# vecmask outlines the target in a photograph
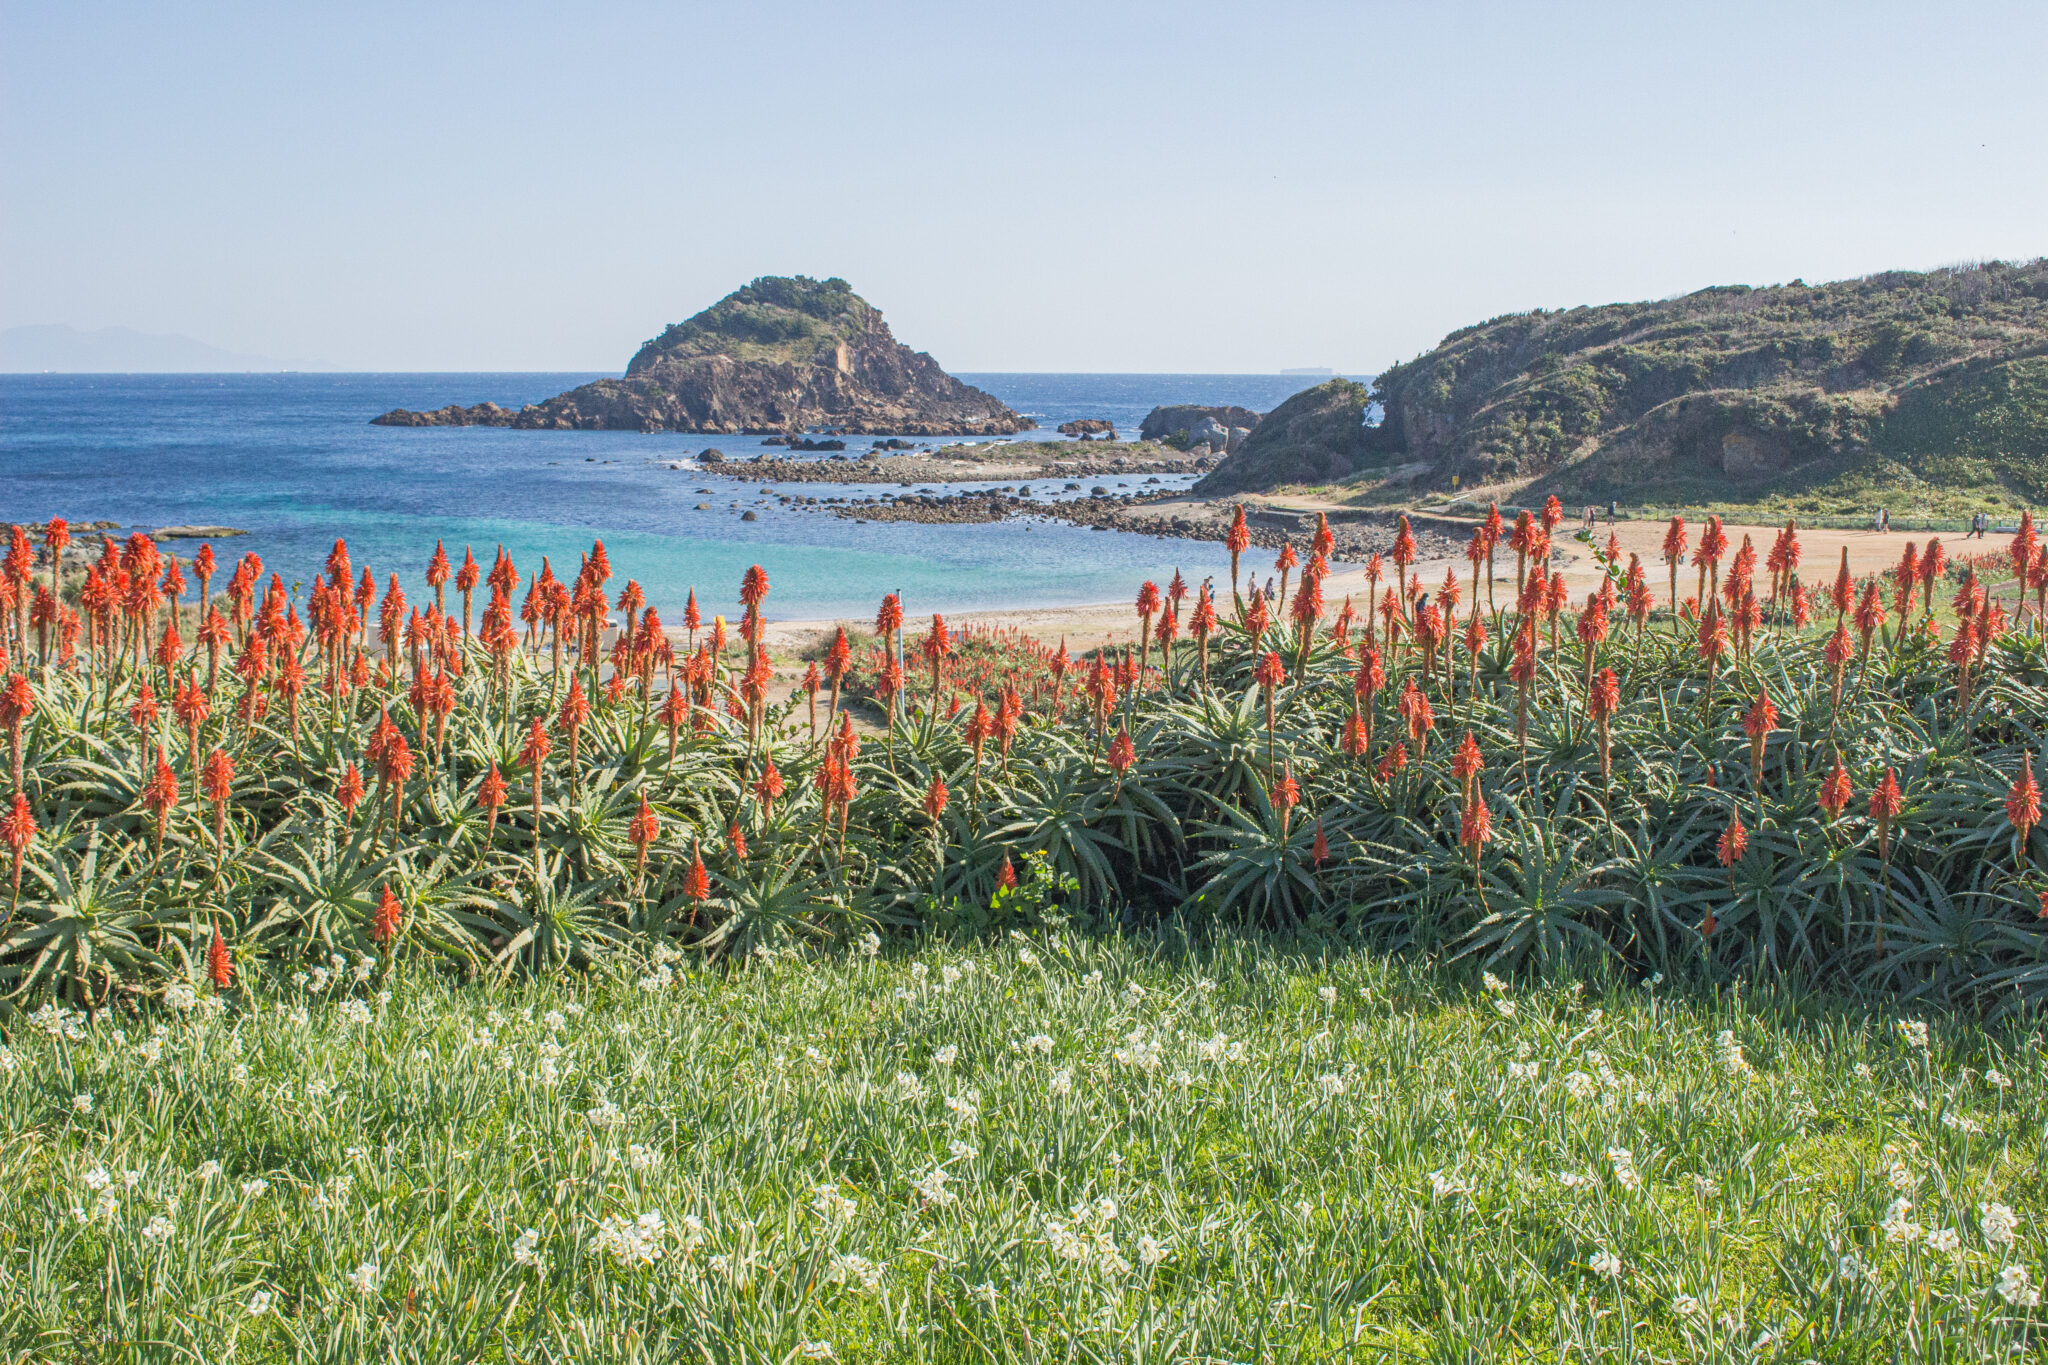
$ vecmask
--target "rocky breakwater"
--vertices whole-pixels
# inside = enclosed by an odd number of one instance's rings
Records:
[[[815,461],[762,456],[739,462],[722,455],[715,461],[702,454],[697,457],[700,468],[724,476],[762,482],[912,485],[977,481],[1109,478],[1161,474],[1199,474],[1214,466],[1213,457],[1184,454],[1166,447],[1026,441],[975,445],[950,445],[908,454],[861,453],[858,457],[840,453]]]
[[[1026,485],[1012,489],[978,490],[957,493],[872,497],[831,507],[835,516],[866,522],[913,522],[925,524],[979,524],[1026,517],[1054,519],[1098,530],[1205,541],[1221,541],[1230,525],[1232,505],[1189,501],[1185,493],[1170,490],[1114,496],[1099,487],[1088,495],[1046,500],[1031,498],[1032,488]],[[1397,533],[1393,517],[1349,518],[1331,522],[1334,561],[1356,563],[1391,551]],[[1254,509],[1246,523],[1254,546],[1275,550],[1289,543],[1303,551],[1314,535],[1315,516]],[[1440,531],[1414,529],[1419,559],[1454,558],[1461,545]]]
[[[948,375],[930,355],[897,343],[882,315],[841,280],[797,277],[762,277],[643,344],[621,378],[600,380],[514,412],[492,404],[452,405],[426,413],[397,409],[373,419],[373,424],[392,426],[486,425],[528,429],[667,431],[767,435],[822,429],[843,433],[910,436],[1014,434],[1036,425],[993,397]]]

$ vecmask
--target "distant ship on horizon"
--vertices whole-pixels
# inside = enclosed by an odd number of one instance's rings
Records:
[[[1296,368],[1284,368],[1279,372],[1282,377],[1306,377],[1329,378],[1335,377],[1337,372],[1333,369],[1326,367],[1300,367]]]

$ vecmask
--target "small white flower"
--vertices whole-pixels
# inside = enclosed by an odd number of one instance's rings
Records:
[[[194,1173],[196,1178],[204,1181],[220,1176],[222,1169],[219,1161],[209,1159],[198,1166]]]
[[[883,1268],[859,1255],[843,1254],[833,1256],[826,1276],[831,1283],[851,1285],[857,1283],[862,1290],[872,1292],[879,1287],[883,1276]]]
[[[1580,1070],[1575,1070],[1565,1075],[1563,1083],[1568,1094],[1575,1099],[1585,1099],[1597,1093],[1598,1085],[1592,1076]]]
[[[1071,1093],[1073,1085],[1073,1072],[1067,1068],[1055,1072],[1049,1080],[1047,1086],[1048,1092],[1055,1096],[1065,1096]]]
[[[1961,1251],[1961,1236],[1955,1228],[1943,1228],[1927,1234],[1926,1243],[1930,1250],[1941,1254],[1954,1255]]]
[[[622,1214],[609,1215],[601,1221],[597,1230],[590,1240],[591,1249],[611,1256],[616,1263],[623,1265],[648,1265],[660,1260],[664,1253],[667,1234],[663,1218],[659,1212],[648,1212],[630,1220]]]
[[[175,982],[165,990],[164,1003],[171,1008],[181,1011],[188,1011],[195,1008],[199,1002],[196,990],[187,982]]]
[[[255,1290],[246,1306],[246,1315],[250,1317],[260,1317],[269,1311],[274,1297],[269,1290]]]
[[[639,1144],[629,1144],[627,1150],[628,1164],[634,1171],[645,1171],[657,1168],[663,1160],[662,1153],[657,1149]]]
[[[1920,1020],[1901,1020],[1896,1024],[1902,1038],[1908,1046],[1924,1050],[1929,1047],[1929,1032],[1927,1022]]]
[[[342,1022],[359,1026],[371,1024],[373,1015],[367,1003],[359,999],[350,999],[342,1005],[339,1012]]]
[[[1428,1178],[1434,1198],[1441,1200],[1470,1194],[1469,1186],[1461,1179],[1440,1170],[1430,1172]]]
[[[1334,1005],[1338,997],[1338,992],[1335,986],[1326,985],[1318,989],[1318,997],[1327,1005]]]
[[[1516,1014],[1516,1004],[1509,999],[1497,997],[1490,1002],[1496,1013],[1504,1018],[1513,1018]]]
[[[626,1121],[626,1115],[608,1098],[600,1098],[598,1102],[586,1112],[586,1117],[593,1126],[602,1129],[610,1129],[622,1126]]]
[[[253,1198],[261,1195],[267,1191],[269,1187],[267,1180],[260,1178],[252,1178],[242,1182],[240,1187],[241,1193],[245,1198]]]
[[[377,1261],[367,1259],[347,1275],[347,1281],[358,1293],[367,1296],[375,1294],[379,1288],[382,1273]]]
[[[1050,1036],[1041,1033],[1032,1035],[1024,1040],[1024,1045],[1027,1049],[1039,1052],[1043,1055],[1049,1055],[1054,1046],[1053,1040]]]
[[[1609,1250],[1603,1248],[1590,1259],[1588,1264],[1593,1273],[1611,1280],[1618,1280],[1622,1270],[1620,1258]]]
[[[175,1226],[169,1218],[162,1215],[157,1215],[151,1219],[142,1231],[143,1239],[152,1242],[161,1243],[168,1240],[175,1233]]]
[[[1874,1072],[1868,1063],[1857,1062],[1852,1069],[1854,1075],[1863,1080],[1869,1080],[1874,1078]]]
[[[1148,1235],[1140,1237],[1137,1244],[1139,1263],[1149,1269],[1161,1264],[1169,1255],[1168,1248],[1152,1237]]]
[[[72,1097],[72,1107],[78,1114],[87,1114],[92,1111],[94,1099],[91,1092],[79,1092]]]
[[[1125,994],[1128,1000],[1134,1004],[1142,1000],[1147,993],[1145,987],[1134,981],[1126,983]]]
[[[1887,1168],[1887,1181],[1893,1190],[1900,1193],[1911,1193],[1919,1183],[1918,1177],[1901,1161],[1894,1160]]]
[[[1017,957],[1020,964],[1026,967],[1036,967],[1039,962],[1038,956],[1029,948],[1019,948]]]
[[[1087,986],[1099,986],[1103,980],[1103,973],[1099,970],[1092,970],[1082,977],[1083,984]]]
[[[1983,1078],[1986,1083],[1996,1089],[2010,1089],[2013,1083],[2011,1079],[1995,1068],[1985,1070]]]
[[[944,1207],[955,1203],[958,1197],[946,1187],[949,1176],[944,1167],[938,1167],[912,1183],[912,1188],[924,1206]]]
[[[516,1265],[538,1269],[545,1268],[546,1258],[539,1250],[540,1235],[536,1228],[526,1228],[513,1242],[512,1257]]]
[[[1997,1291],[2007,1304],[2017,1307],[2032,1308],[2039,1305],[2041,1297],[2040,1290],[2032,1284],[2029,1269],[2021,1264],[2005,1267],[2000,1273],[1997,1285]]]
[[[961,973],[955,966],[946,965],[941,967],[941,980],[944,987],[950,987],[958,982],[961,978]]]
[[[1634,1163],[1631,1150],[1611,1146],[1607,1149],[1606,1156],[1613,1170],[1615,1180],[1626,1190],[1633,1192],[1641,1188],[1643,1180]]]
[[[566,1022],[566,1016],[559,1011],[552,1010],[543,1015],[541,1023],[551,1032],[559,1032],[564,1026]]]
[[[2010,1207],[2002,1203],[1992,1202],[1980,1206],[1981,1218],[1980,1228],[1985,1241],[1992,1246],[2009,1247],[2016,1241],[2017,1216]]]
[[[1507,1064],[1509,1078],[1515,1080],[1532,1080],[1537,1078],[1539,1072],[1540,1064],[1536,1062],[1523,1062],[1510,1060]]]
[[[926,1092],[923,1083],[913,1074],[905,1072],[897,1072],[893,1083],[899,1095],[908,1102],[916,1102],[923,1099]]]
[[[85,1172],[82,1178],[86,1186],[91,1190],[98,1191],[104,1189],[111,1183],[112,1177],[103,1166],[96,1165]]]
[[[871,929],[864,934],[857,944],[857,948],[861,955],[872,958],[878,954],[881,943],[879,936]]]
[[[929,972],[927,965],[921,962],[916,962],[911,965],[911,975],[914,980],[921,982],[928,978]]]
[[[979,1115],[979,1093],[973,1090],[966,1090],[948,1096],[945,1102],[946,1108],[955,1118],[964,1123],[972,1123]]]
[[[821,1184],[814,1189],[813,1206],[819,1216],[830,1221],[843,1221],[854,1216],[857,1211],[857,1202],[845,1195],[837,1184]]]
[[[1745,1056],[1742,1045],[1732,1030],[1722,1030],[1718,1036],[1717,1046],[1722,1067],[1730,1076],[1740,1076],[1750,1073],[1752,1069]]]
[[[1872,1273],[1854,1252],[1841,1255],[1838,1264],[1838,1277],[1844,1281],[1853,1281]]]
[[[1504,994],[1508,989],[1507,984],[1490,971],[1483,974],[1482,983],[1485,990],[1493,994]]]
[[[1923,1230],[1919,1225],[1910,1221],[1907,1216],[1913,1205],[1903,1197],[1893,1201],[1880,1225],[1888,1243],[1912,1244],[1922,1236]]]
[[[1680,1293],[1674,1297],[1672,1304],[1675,1314],[1689,1321],[1702,1321],[1706,1315],[1704,1306],[1698,1298],[1688,1293]]]
[[[941,1047],[934,1052],[932,1058],[933,1062],[940,1066],[950,1067],[957,1061],[958,1053],[957,1047],[951,1043]]]
[[[797,1352],[800,1357],[807,1360],[835,1360],[833,1344],[829,1341],[821,1341],[803,1340],[798,1343]]]

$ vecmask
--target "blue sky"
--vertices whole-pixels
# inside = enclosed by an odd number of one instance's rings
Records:
[[[772,4],[134,4],[0,0],[0,327],[50,322],[182,332],[230,350],[317,359],[357,369],[619,369],[641,339],[760,273],[840,274],[885,311],[900,336],[956,370],[1263,371],[1316,364],[1363,372],[1426,349],[1452,328],[1511,310],[1668,295],[1712,283],[1764,283],[2048,253],[2048,4],[1587,4]]]

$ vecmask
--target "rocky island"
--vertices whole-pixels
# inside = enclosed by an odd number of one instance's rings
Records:
[[[823,430],[839,433],[911,435],[1009,435],[1036,425],[990,395],[950,376],[928,355],[897,342],[879,311],[852,291],[846,280],[762,276],[684,322],[671,325],[640,348],[622,378],[599,380],[516,411],[488,403],[418,412],[398,408],[372,420],[384,426],[495,426],[527,429],[664,431],[761,435]]]

